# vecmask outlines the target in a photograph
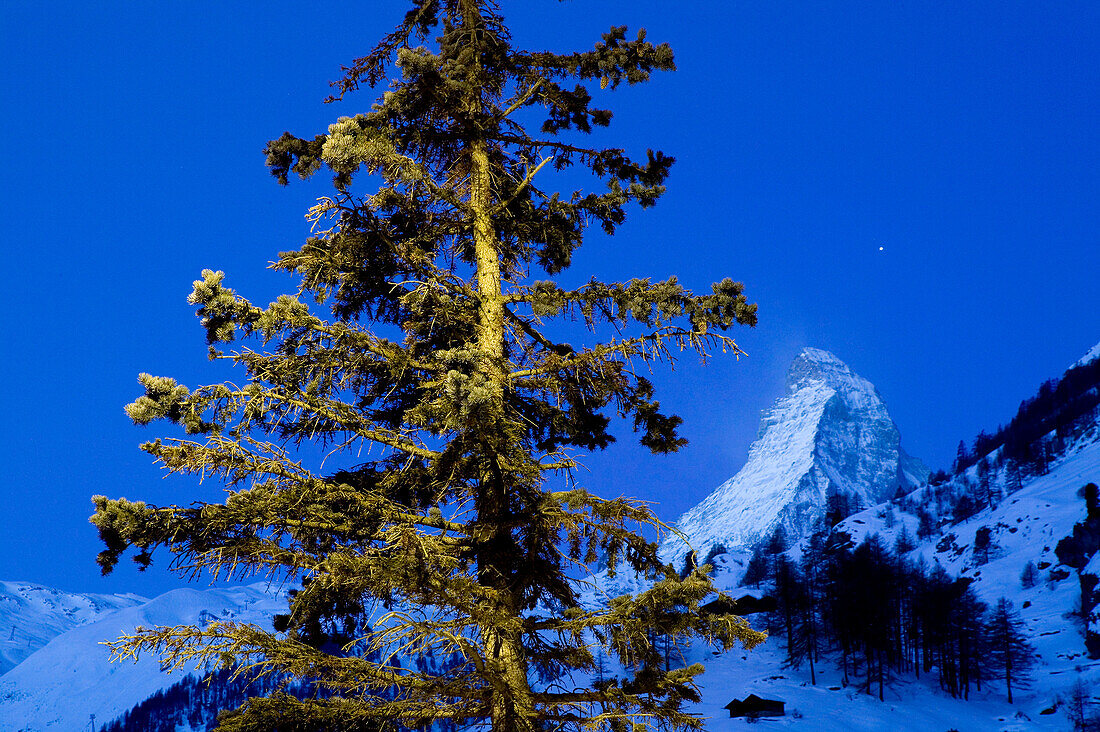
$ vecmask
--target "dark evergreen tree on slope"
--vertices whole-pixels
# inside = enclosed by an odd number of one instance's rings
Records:
[[[610,123],[611,113],[593,106],[593,89],[645,82],[653,71],[673,69],[671,49],[613,27],[591,51],[562,54],[516,49],[492,0],[415,0],[399,25],[335,84],[339,96],[400,76],[367,112],[338,120],[314,138],[285,134],[267,145],[268,166],[280,182],[329,170],[334,190],[309,212],[316,234],[273,266],[301,277],[300,292],[259,308],[224,285],[222,272],[205,271],[191,293],[215,357],[244,368],[247,382],[187,388],[166,377],[140,376],[146,392],[126,409],[138,424],[164,419],[184,427],[189,438],[152,441],[143,447],[171,472],[222,477],[236,489],[223,504],[160,507],[97,496],[94,520],[106,545],[98,560],[108,572],[130,546],[144,565],[157,547],[167,547],[180,571],[273,572],[308,579],[278,633],[230,623],[142,631],[113,645],[117,655],[159,650],[177,665],[214,657],[244,662],[253,670],[315,679],[331,698],[311,703],[283,695],[252,699],[220,728],[258,731],[272,719],[307,719],[337,727],[382,719],[413,728],[441,720],[501,730],[656,727],[697,729],[701,723],[681,710],[701,666],[666,669],[650,637],[703,638],[725,647],[761,640],[739,617],[699,614],[698,603],[715,590],[698,570],[680,579],[639,531],[657,519],[636,500],[603,500],[572,480],[577,451],[607,447],[611,414],[626,416],[655,454],[679,449],[678,418],[662,413],[650,383],[634,369],[686,349],[701,354],[738,347],[721,331],[756,320],[739,284],[726,279],[697,296],[672,279],[589,284],[573,290],[536,278],[533,269],[553,275],[567,268],[589,222],[613,234],[632,202],[648,208],[661,196],[672,159],[657,151],[635,161],[622,150],[584,146],[583,134]],[[603,553],[612,570],[621,558],[654,581],[652,590],[615,599],[603,610],[583,609],[567,572]],[[635,673],[620,684],[589,688],[532,681],[594,670],[593,638]],[[585,349],[555,340],[544,323],[561,318],[614,326],[616,337]],[[376,661],[395,651],[413,657],[429,652],[461,655],[464,663],[442,674]],[[607,186],[602,192],[558,193],[553,171],[581,165]],[[370,616],[373,625],[358,636],[359,653],[328,653],[321,641],[331,627],[355,627]],[[346,456],[343,471],[326,475],[294,449],[312,442]],[[312,312],[307,300],[328,306],[326,318]],[[218,349],[242,338],[229,354]],[[360,451],[373,459],[355,466]]]
[[[834,654],[846,684],[854,680],[866,693],[885,698],[885,689],[899,673],[925,673],[938,668],[941,687],[955,697],[967,697],[972,686],[978,688],[992,674],[1003,674],[999,660],[991,666],[989,622],[985,605],[979,601],[968,580],[951,578],[938,564],[932,569],[891,552],[874,533],[856,547],[834,533],[829,539],[813,537],[804,551],[798,573],[806,584],[782,590],[779,584],[767,584],[779,603],[778,618],[794,610],[787,635],[787,665],[796,666],[809,659],[812,679],[819,647],[826,655]]]
[[[1035,663],[1035,650],[1027,640],[1023,621],[1009,599],[1001,597],[993,608],[987,624],[987,634],[988,660],[991,671],[1005,680],[1007,700],[1011,705],[1013,688],[1020,690],[1028,687],[1031,671]]]

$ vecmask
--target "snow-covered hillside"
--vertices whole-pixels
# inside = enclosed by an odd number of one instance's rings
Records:
[[[17,666],[0,677],[0,729],[4,732],[67,732],[84,729],[94,713],[98,725],[112,720],[157,691],[173,684],[181,678],[161,672],[158,659],[146,656],[135,662],[108,663],[108,650],[101,643],[132,631],[138,626],[148,627],[184,624],[203,625],[215,619],[251,623],[270,628],[274,614],[286,609],[285,595],[262,584],[245,587],[205,590],[186,588],[172,591],[152,600],[125,607],[59,634]]]
[[[974,578],[973,587],[988,605],[1006,595],[1020,611],[1028,636],[1039,656],[1029,691],[1018,692],[1011,706],[1006,700],[1002,684],[992,681],[966,701],[952,698],[938,688],[933,678],[901,678],[888,687],[885,702],[841,685],[841,673],[828,662],[818,665],[818,685],[810,686],[809,670],[784,668],[784,650],[778,634],[753,651],[698,657],[708,668],[702,679],[704,701],[695,709],[712,719],[709,730],[740,729],[747,722],[728,718],[725,703],[751,694],[787,702],[787,717],[767,720],[769,727],[789,727],[817,732],[851,732],[855,730],[905,730],[915,732],[942,732],[949,729],[977,731],[1070,730],[1065,703],[1078,679],[1095,695],[1100,688],[1100,662],[1087,659],[1081,625],[1072,617],[1080,592],[1075,572],[1059,566],[1053,549],[1085,516],[1085,502],[1075,494],[1084,483],[1100,481],[1100,438],[1092,434],[1059,459],[1048,474],[1034,479],[992,509],[983,510],[967,521],[947,527],[909,553],[909,558],[943,566],[952,575]],[[852,516],[837,527],[858,543],[876,533],[890,546],[903,529],[912,534],[917,529],[914,518],[885,503]],[[988,562],[980,563],[974,553],[974,534],[984,525],[992,528],[994,548]],[[735,566],[726,572],[727,557],[719,556],[716,579],[737,597],[739,573]],[[1020,575],[1029,561],[1042,568],[1037,584],[1024,590]],[[927,487],[912,494],[918,500]],[[894,519],[886,519],[886,511],[893,511]]]
[[[1083,357],[1073,364],[1070,368],[1072,368],[1085,365],[1095,360],[1100,359],[1100,343],[1098,343],[1089,350]]]
[[[847,496],[856,507],[876,504],[894,496],[900,487],[914,487],[927,478],[928,469],[901,449],[899,432],[874,386],[829,352],[807,347],[793,362],[787,375],[786,393],[763,416],[757,438],[742,469],[679,519],[677,529],[691,538],[694,549],[704,556],[716,543],[732,549],[752,546],[781,526],[789,537],[800,537],[823,518],[829,495]],[[662,555],[671,562],[684,555],[688,548],[674,536],[662,544]]]
[[[148,602],[146,598],[131,594],[113,595],[70,593],[25,582],[0,582],[0,674],[4,674],[59,635],[76,627],[93,622],[117,610]]]
[[[995,588],[1003,593],[1004,588],[1018,587],[1020,573],[1027,562],[1058,564],[1054,549],[1059,540],[1071,534],[1074,524],[1085,519],[1085,502],[1075,494],[1084,484],[1100,480],[1100,438],[1093,433],[1073,446],[1053,463],[1048,473],[1025,482],[1020,490],[1005,497],[991,509],[985,508],[964,522],[947,525],[931,541],[922,543],[908,557],[941,564],[952,576],[974,576],[976,589]],[[903,529],[915,536],[918,520],[912,515],[883,504],[853,515],[838,525],[835,530],[848,533],[856,544],[876,532],[891,547]],[[993,547],[989,561],[981,564],[973,551],[975,534],[981,527],[989,527]],[[904,498],[921,503],[928,500],[934,487],[926,485]],[[893,511],[895,518],[892,526],[886,526],[885,511]]]
[[[691,649],[689,660],[704,661],[703,702],[694,708],[711,719],[708,730],[739,729],[748,722],[729,718],[724,705],[751,694],[786,702],[787,717],[766,720],[769,726],[829,732],[860,730],[911,730],[915,732],[942,732],[949,729],[997,732],[1073,729],[1069,714],[1076,688],[1093,704],[1092,715],[1100,711],[1100,661],[1090,659],[1085,646],[1085,629],[1096,625],[1095,611],[1088,624],[1081,616],[1081,587],[1076,569],[1061,565],[1055,549],[1087,516],[1086,504],[1079,492],[1086,483],[1100,483],[1100,422],[1095,415],[1077,424],[1076,437],[1048,463],[1045,474],[1027,476],[1013,486],[1008,463],[997,452],[940,486],[925,485],[896,500],[885,501],[848,517],[833,530],[849,536],[854,546],[877,534],[885,547],[916,544],[905,556],[912,562],[945,569],[949,576],[964,578],[984,603],[993,607],[1001,597],[1009,599],[1021,615],[1024,633],[1037,654],[1029,689],[1016,691],[1012,704],[1007,701],[1003,680],[987,679],[982,691],[972,690],[968,702],[952,697],[940,688],[935,674],[897,676],[886,689],[885,702],[841,683],[842,675],[827,652],[817,667],[817,685],[811,685],[808,668],[787,668],[782,632],[752,651],[709,655],[702,649]],[[746,562],[743,551],[715,556],[715,583],[736,597],[750,590],[739,586]],[[967,519],[959,521],[946,506],[967,492],[979,503]],[[924,527],[925,540],[918,540],[921,512],[933,516],[933,528]],[[1073,366],[1082,366],[1100,357],[1100,344]],[[1083,570],[1095,574],[1100,568],[1100,551]],[[762,628],[762,617],[755,615],[752,624]],[[755,595],[768,592],[768,586],[750,591]],[[796,557],[802,548],[795,546],[788,554]],[[982,549],[979,533],[989,538]]]

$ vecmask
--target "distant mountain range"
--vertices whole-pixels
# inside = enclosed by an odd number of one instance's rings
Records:
[[[192,624],[202,626],[216,619],[252,623],[271,629],[273,615],[286,609],[285,592],[262,584],[234,588],[199,590],[185,587],[149,600],[132,595],[112,596],[74,595],[22,583],[1,583],[0,588],[0,621],[17,620],[15,640],[8,641],[12,658],[25,657],[0,677],[0,732],[74,732],[87,729],[94,714],[96,730],[150,696],[178,681],[180,676],[164,673],[156,657],[145,656],[138,660],[108,663],[109,651],[102,643],[141,627]]]
[[[0,582],[0,675],[5,674],[54,638],[79,626],[92,623],[118,610],[149,602],[146,598],[131,594],[119,595],[84,594],[70,593],[25,582]]]

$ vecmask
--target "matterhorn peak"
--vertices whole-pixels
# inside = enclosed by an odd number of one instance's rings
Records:
[[[744,468],[681,517],[676,528],[689,539],[692,548],[704,555],[717,544],[729,549],[752,547],[781,527],[792,541],[806,535],[824,518],[828,502],[834,497],[851,512],[887,500],[903,489],[911,488],[927,479],[928,469],[901,449],[899,432],[876,388],[829,351],[805,347],[792,363],[786,378],[786,392],[764,415]],[[662,554],[670,561],[677,561],[689,548],[674,534],[662,546]]]
[[[830,352],[806,346],[794,360],[788,370],[786,381],[786,386],[789,393],[797,390],[809,382],[823,382],[837,387],[848,386],[857,381],[860,388],[873,388],[870,383],[854,374],[846,364]]]

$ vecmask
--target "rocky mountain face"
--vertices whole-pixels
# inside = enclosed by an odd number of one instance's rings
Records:
[[[702,557],[715,545],[731,550],[750,547],[771,535],[780,526],[791,540],[803,536],[824,517],[831,497],[836,496],[850,511],[877,504],[922,483],[930,473],[921,461],[906,454],[901,446],[899,432],[874,386],[829,352],[806,347],[792,363],[786,378],[786,392],[762,417],[759,431],[744,468],[681,517],[676,525]],[[672,561],[688,551],[682,540],[674,536],[665,541],[661,551]]]

